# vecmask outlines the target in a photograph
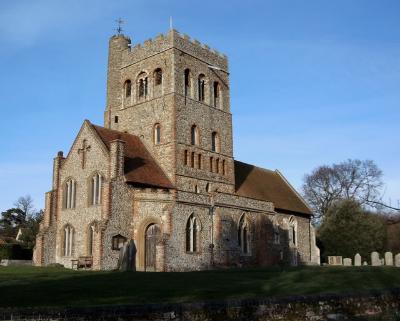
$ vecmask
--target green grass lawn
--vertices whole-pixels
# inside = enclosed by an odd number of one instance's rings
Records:
[[[308,267],[279,269],[273,268],[239,270],[241,269],[211,271],[178,273],[168,273],[92,271],[75,271],[59,268],[11,267],[0,267],[0,307],[63,306],[79,306],[147,303],[154,302],[184,302],[200,300],[300,295],[327,293],[358,293],[370,290],[379,290],[400,287],[400,269],[387,267]]]

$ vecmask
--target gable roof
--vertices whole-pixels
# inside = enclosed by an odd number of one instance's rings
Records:
[[[125,142],[125,148],[124,171],[126,182],[130,183],[134,183],[146,186],[166,188],[173,188],[172,184],[161,168],[153,158],[140,139],[140,138],[134,135],[114,130],[91,124],[91,125],[104,143],[108,150],[110,150],[111,141],[119,139]]]
[[[277,210],[283,210],[311,215],[313,214],[310,209],[301,197],[281,174],[277,171],[273,171],[257,167],[253,165],[237,161],[234,161],[235,173],[235,186],[236,194],[246,197],[273,202]]]

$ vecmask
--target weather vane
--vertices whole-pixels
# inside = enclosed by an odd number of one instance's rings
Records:
[[[124,25],[124,21],[120,18],[117,18],[119,19],[114,21],[118,24],[118,27],[116,29],[117,33],[120,34],[121,34],[122,30],[123,32],[122,25],[123,23]]]

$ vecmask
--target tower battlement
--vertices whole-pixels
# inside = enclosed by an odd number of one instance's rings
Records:
[[[211,48],[207,45],[202,43],[197,40],[192,38],[186,34],[183,34],[173,29],[166,34],[160,34],[153,38],[148,39],[141,43],[127,46],[123,53],[123,67],[164,51],[174,48],[191,55],[213,65],[225,70],[228,68],[228,60],[227,56],[214,49]],[[130,44],[130,39],[125,36],[122,36],[126,38]]]

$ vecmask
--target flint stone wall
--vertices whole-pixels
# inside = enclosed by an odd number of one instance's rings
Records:
[[[185,321],[208,321],[215,320],[234,321],[238,320],[245,321],[275,321],[279,320],[292,321],[316,321],[352,319],[356,318],[393,321],[397,320],[400,312],[400,292],[398,288],[387,293],[373,293],[362,295],[343,295],[295,297],[280,299],[260,299],[230,300],[214,302],[205,302],[174,304],[154,304],[126,306],[81,308],[44,308],[0,309],[0,320],[5,321],[64,321],[71,320],[90,321],[95,320],[104,321],[108,320],[131,321],[145,321],[149,320],[156,321],[166,320]]]

